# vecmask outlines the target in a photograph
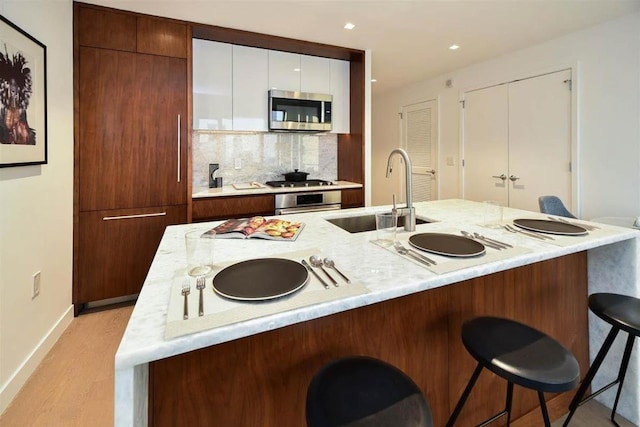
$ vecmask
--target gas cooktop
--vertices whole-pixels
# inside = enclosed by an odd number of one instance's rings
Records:
[[[308,187],[325,186],[329,186],[333,185],[333,182],[324,180],[312,179],[314,180],[296,181],[272,181],[266,182],[266,185],[273,187],[280,187],[284,188],[289,187]]]

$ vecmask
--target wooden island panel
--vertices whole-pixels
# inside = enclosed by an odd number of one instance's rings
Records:
[[[352,355],[367,355],[379,358],[395,365],[408,374],[422,389],[432,409],[436,426],[444,425],[475,365],[460,342],[460,327],[463,321],[473,316],[489,314],[509,317],[528,323],[548,333],[573,350],[584,373],[588,365],[586,252],[582,252],[473,279],[274,330],[150,363],[149,426],[195,425],[282,427],[304,425],[306,389],[314,373],[332,359]],[[486,414],[502,409],[506,385],[492,374],[484,372],[460,418],[459,426],[475,425]],[[514,394],[515,426],[539,425],[537,402],[534,393],[516,387]],[[554,419],[564,413],[572,393],[565,393],[550,402],[550,414]]]

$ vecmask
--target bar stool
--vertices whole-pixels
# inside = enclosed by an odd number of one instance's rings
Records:
[[[610,419],[618,427],[618,423],[614,419],[635,339],[640,336],[640,299],[623,295],[608,293],[597,293],[589,296],[588,305],[591,311],[597,316],[612,326],[610,331],[577,392],[569,406],[570,412],[562,426],[567,426],[578,407],[615,385],[619,384]],[[583,397],[607,354],[620,329],[628,333],[626,344],[617,379],[586,397]]]
[[[447,427],[453,426],[484,367],[507,381],[506,403],[503,411],[482,422],[479,426],[484,426],[507,414],[507,426],[511,420],[511,409],[514,384],[537,391],[545,426],[550,427],[550,423],[543,392],[564,392],[572,389],[579,383],[579,365],[572,353],[552,338],[537,330],[516,321],[494,317],[478,317],[464,323],[462,329],[462,341],[468,352],[477,360],[478,364],[467,385],[448,422]]]
[[[338,359],[322,367],[314,376],[308,388],[306,403],[306,419],[308,427],[335,427],[339,426],[362,427],[366,426],[395,427],[404,426],[409,427],[432,427],[432,418],[430,409],[420,389],[409,377],[396,367],[380,360],[364,356],[356,356]]]

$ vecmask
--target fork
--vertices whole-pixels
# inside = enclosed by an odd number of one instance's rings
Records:
[[[181,294],[182,294],[184,298],[183,319],[188,319],[188,304],[187,297],[190,293],[190,288],[189,279],[185,279],[182,285],[182,287]]]
[[[198,276],[196,280],[196,289],[199,290],[199,316],[203,316],[204,312],[203,307],[203,288],[204,290],[206,284],[206,280],[204,276]]]
[[[406,248],[401,242],[395,240],[394,245],[396,251],[402,255],[407,255],[427,265],[436,265],[437,263],[433,260],[411,249]]]
[[[532,232],[520,230],[507,224],[502,227],[506,230],[513,233],[520,233],[526,236],[532,237],[541,240],[554,240],[552,237],[546,236]]]

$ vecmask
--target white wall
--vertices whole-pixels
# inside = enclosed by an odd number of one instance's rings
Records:
[[[72,5],[70,0],[41,0],[21,1],[0,0],[0,13],[47,46],[47,63],[48,165],[0,168],[0,414],[4,410],[73,317],[71,301],[72,283],[73,133],[73,88]],[[36,299],[31,300],[32,274],[41,270],[41,293]]]
[[[467,90],[578,64],[579,72],[574,88],[578,91],[578,121],[577,125],[581,174],[578,188],[581,217],[588,218],[603,216],[640,216],[640,88],[640,14],[636,13],[507,55],[374,97],[373,102],[373,204],[387,204],[394,185],[384,177],[384,163],[391,149],[400,145],[398,116],[401,106],[429,99],[439,99],[440,161],[438,168],[440,198],[460,197],[460,115],[459,100],[462,93]],[[455,166],[447,166],[443,160],[453,156]],[[453,79],[453,88],[445,88],[446,79]]]

